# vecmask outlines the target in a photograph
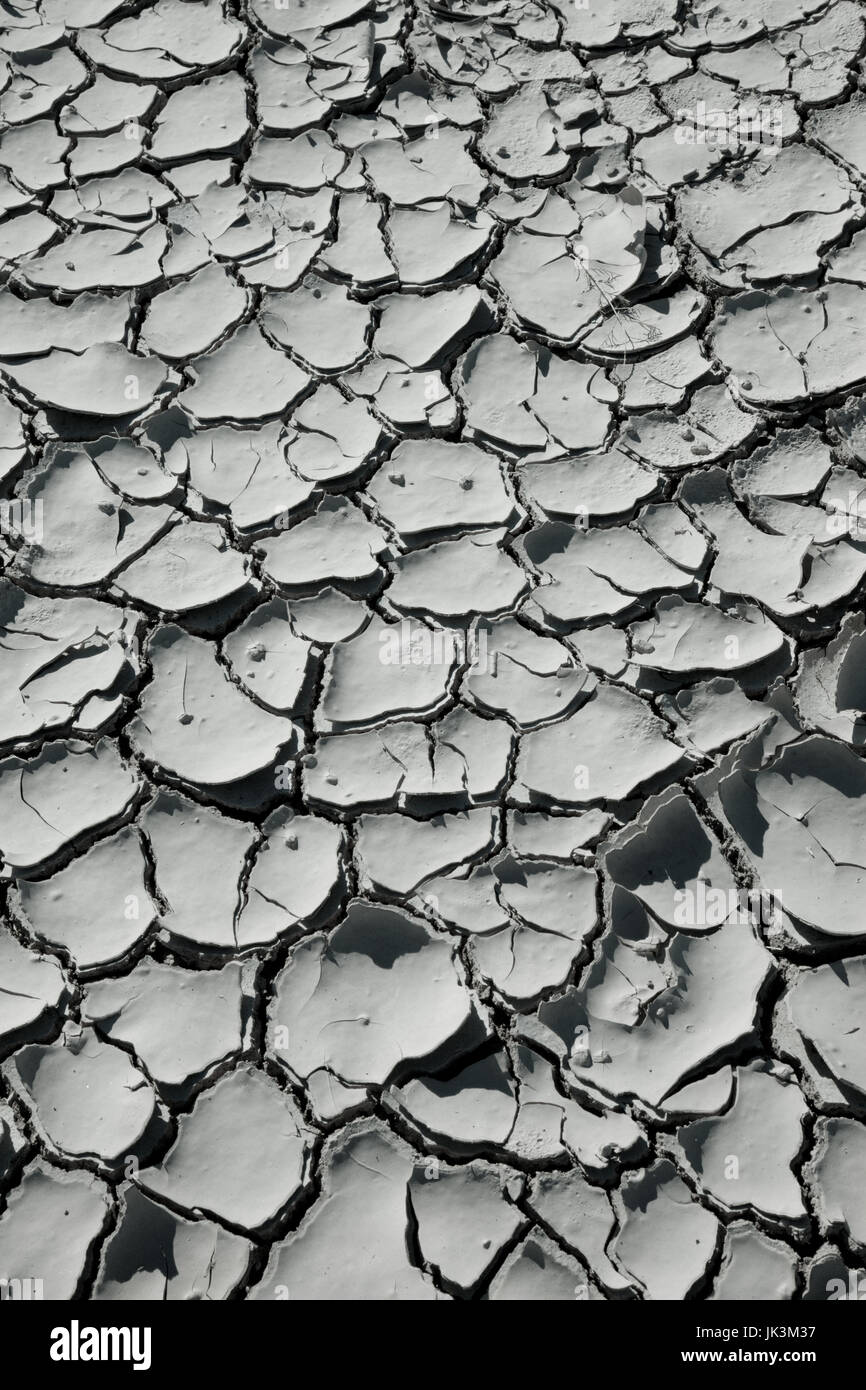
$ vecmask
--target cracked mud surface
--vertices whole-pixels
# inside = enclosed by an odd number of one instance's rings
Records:
[[[120,0],[24,0],[4,6],[0,59],[0,1293],[37,1278],[47,1299],[814,1300],[866,1296],[866,918],[866,396],[866,22],[846,0]]]

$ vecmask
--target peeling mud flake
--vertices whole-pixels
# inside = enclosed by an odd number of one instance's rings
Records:
[[[248,296],[220,266],[210,265],[203,268],[189,279],[159,293],[152,299],[142,326],[142,341],[152,351],[170,360],[180,360],[208,352],[229,329],[234,327],[246,311]]]
[[[719,926],[729,915],[729,898],[737,893],[733,875],[715,839],[699,818],[686,794],[679,788],[673,788],[647,801],[635,821],[610,839],[603,853],[603,862],[612,879],[638,898],[665,926],[688,924],[694,931]],[[695,912],[687,919],[688,895],[695,899]],[[705,911],[699,912],[697,898],[702,888],[706,904]]]
[[[308,1179],[308,1155],[312,1136],[290,1097],[261,1071],[245,1064],[222,1078],[209,1090],[199,1096],[193,1109],[180,1121],[178,1138],[158,1168],[143,1168],[136,1181],[144,1191],[193,1213],[198,1212],[253,1232],[273,1222],[298,1197]],[[261,1154],[267,1153],[271,1161],[263,1168]]]
[[[713,931],[693,935],[689,928],[705,926],[708,900],[717,908],[718,899],[699,888],[691,895],[687,889],[680,895],[683,930],[668,938],[627,894],[614,898],[614,934],[604,939],[602,952],[586,974],[586,984],[538,1007],[539,1037],[560,1054],[577,1080],[608,1096],[623,1099],[634,1095],[654,1107],[678,1090],[692,1071],[705,1066],[721,1049],[754,1037],[760,996],[772,971],[772,959],[749,923],[737,920],[737,895],[718,894],[735,905],[735,916]]]
[[[290,620],[288,606],[284,600],[274,599],[253,612],[224,639],[223,650],[234,677],[245,690],[268,708],[278,713],[291,713],[300,697],[311,662],[311,643],[296,635]]]
[[[121,817],[130,807],[140,787],[137,777],[121,760],[113,743],[102,739],[93,746],[80,742],[46,744],[42,752],[30,761],[11,757],[0,762],[0,849],[8,866],[26,873],[53,858],[80,836]]]
[[[866,1126],[852,1118],[843,1117],[819,1118],[816,1127],[815,1148],[805,1170],[805,1177],[816,1202],[821,1229],[825,1232],[844,1231],[861,1256],[866,1244],[866,1205],[860,1176],[866,1150]]]
[[[138,835],[127,827],[97,842],[88,851],[46,879],[19,878],[16,884],[18,911],[36,937],[49,946],[66,951],[81,970],[88,970],[122,959],[147,932],[157,911],[145,884],[146,862]]]
[[[734,1101],[722,1116],[696,1120],[677,1132],[677,1144],[701,1188],[728,1209],[748,1208],[778,1223],[787,1222],[794,1230],[808,1221],[808,1214],[792,1166],[803,1144],[803,1124],[810,1112],[792,1076],[779,1079],[760,1064],[752,1064],[736,1071]]]
[[[497,458],[470,444],[429,439],[402,441],[366,487],[384,517],[397,529],[404,540],[414,539],[428,532],[467,530],[471,527],[506,525],[516,513],[516,504],[509,496]]]
[[[4,687],[0,689],[0,741],[30,737],[75,720],[88,698],[109,690],[114,684],[128,684],[137,670],[133,617],[102,602],[84,598],[49,599],[30,596],[7,580],[0,580],[0,618],[4,639]]]
[[[47,1046],[31,1045],[18,1052],[3,1068],[9,1081],[33,1110],[33,1124],[51,1150],[68,1159],[85,1159],[111,1166],[121,1163],[126,1155],[135,1151],[155,1116],[157,1097],[146,1077],[125,1052],[102,1043],[92,1031],[85,1030]]]
[[[574,865],[565,866],[538,861],[524,865],[505,856],[493,866],[496,899],[505,918],[501,930],[474,931],[475,922],[470,920],[469,954],[481,975],[488,979],[505,999],[527,1004],[549,989],[563,985],[598,924],[596,902],[597,879],[590,869]]]
[[[140,824],[155,865],[155,876],[161,903],[160,915],[173,939],[219,949],[237,949],[237,920],[240,904],[240,881],[256,838],[255,828],[220,814],[215,808],[199,806],[174,792],[162,790],[146,808]],[[208,874],[203,877],[197,866],[207,862]]]
[[[754,770],[732,769],[720,783],[720,808],[753,862],[760,863],[763,882],[778,884],[779,905],[813,930],[832,936],[862,936],[861,892],[866,870],[858,843],[862,801],[863,764],[847,747],[817,735],[784,749],[764,767]]]
[[[190,361],[188,371],[194,383],[178,396],[178,402],[202,423],[228,419],[248,421],[279,414],[295,401],[309,383],[309,375],[273,348],[256,324],[244,324],[213,351]]]
[[[58,964],[49,956],[43,956],[28,950],[5,928],[0,933],[0,963],[3,983],[0,987],[0,1038],[4,1042],[29,1039],[50,1027],[53,1017],[65,994],[65,982]]]
[[[248,570],[241,555],[233,549],[219,526],[184,520],[153,543],[144,554],[123,569],[115,577],[113,589],[129,600],[162,610],[181,613],[218,603],[243,590],[248,585]]]
[[[328,281],[310,277],[294,291],[266,291],[263,300],[262,326],[277,342],[291,351],[317,372],[335,372],[351,368],[366,355],[369,312],[364,306],[349,297],[346,290]]]
[[[277,982],[276,1003],[270,1028],[275,1056],[302,1079],[323,1066],[346,1084],[384,1084],[401,1061],[425,1058],[447,1045],[474,1018],[473,1004],[456,963],[451,942],[434,936],[422,922],[396,910],[356,902],[350,905],[345,921],[327,938],[317,935],[297,945]]]
[[[151,158],[159,164],[167,164],[196,155],[215,153],[236,148],[248,131],[246,90],[241,76],[233,71],[207,79],[200,84],[183,87],[172,93],[157,116],[150,148]]]
[[[617,686],[601,686],[585,705],[563,722],[530,732],[521,742],[513,793],[522,805],[548,802],[582,806],[605,800],[623,800],[644,783],[671,772],[683,759],[683,751],[667,737],[665,726],[638,697]],[[628,748],[630,754],[624,759],[620,750]]]
[[[13,571],[41,585],[65,589],[75,589],[104,583],[120,566],[141,552],[178,516],[170,506],[138,506],[128,503],[105,482],[86,451],[49,448],[40,468],[31,475],[18,505],[36,520],[41,510],[43,525],[27,525],[12,564]],[[44,522],[45,511],[54,518],[46,533]]]
[[[399,1087],[392,1087],[383,1097],[385,1106],[406,1118],[423,1133],[458,1151],[504,1145],[512,1131],[517,1117],[517,1099],[504,1054],[497,1053],[463,1067],[447,1078],[421,1074]]]
[[[83,1282],[90,1256],[107,1223],[109,1212],[109,1188],[95,1177],[80,1170],[64,1171],[37,1159],[25,1172],[22,1182],[10,1195],[0,1221],[0,1263],[7,1281],[18,1280],[25,1290],[30,1285],[29,1296],[60,1301],[73,1300]],[[33,1288],[34,1280],[38,1280],[40,1293]]]
[[[684,1299],[704,1279],[722,1229],[716,1217],[695,1200],[668,1160],[659,1160],[644,1172],[627,1174],[614,1202],[621,1226],[611,1247],[612,1256],[638,1283],[645,1297],[653,1300]]]
[[[809,648],[803,652],[800,669],[794,685],[795,697],[799,711],[809,727],[842,739],[853,747],[863,747],[866,742],[866,687],[864,683],[864,648],[866,648],[863,613],[847,615],[843,620],[838,635],[823,648]]]
[[[491,1301],[597,1301],[603,1297],[594,1286],[588,1283],[583,1266],[564,1252],[542,1232],[532,1232],[508,1258],[491,1283],[486,1298]]]
[[[446,629],[437,629],[411,619],[388,624],[375,614],[361,632],[334,646],[327,658],[318,722],[323,729],[366,725],[406,714],[430,711],[445,703],[450,681],[461,656],[454,633]]]
[[[591,1186],[576,1168],[566,1172],[539,1173],[533,1181],[528,1200],[533,1211],[567,1246],[582,1258],[605,1289],[616,1292],[632,1287],[628,1278],[611,1262],[607,1250],[616,1225],[616,1219],[609,1195],[604,1189]]]
[[[94,982],[89,988],[82,1013],[106,1038],[130,1048],[146,1067],[149,1074],[167,1095],[182,1093],[190,1083],[205,1077],[214,1066],[240,1051],[243,1043],[243,1014],[252,1002],[248,994],[245,999],[240,965],[231,962],[218,971],[185,971],[176,966],[140,963],[128,976]]]
[[[786,1301],[792,1299],[796,1286],[797,1259],[794,1251],[788,1246],[767,1236],[746,1222],[736,1222],[727,1227],[722,1263],[709,1298],[715,1301],[739,1301],[743,1300]]]
[[[866,989],[863,961],[856,956],[798,971],[779,1006],[801,1041],[799,1047],[793,1047],[785,1031],[785,1052],[796,1056],[803,1066],[808,1083],[824,1099],[841,1100],[852,1092],[866,1094],[866,1038],[859,1024],[859,1000]]]
[[[384,531],[365,517],[361,510],[345,499],[326,497],[320,503],[314,516],[299,521],[297,525],[262,543],[263,565],[266,574],[282,588],[300,588],[319,585],[334,580],[346,582],[369,580],[379,574],[378,556],[387,548],[388,542]]]
[[[154,680],[145,690],[137,714],[130,726],[130,739],[146,760],[165,765],[179,777],[193,783],[217,784],[232,782],[277,763],[279,750],[293,743],[295,732],[293,723],[262,709],[241,692],[218,661],[212,645],[171,625],[158,629],[149,645]]]
[[[120,226],[86,226],[74,230],[60,243],[52,246],[41,255],[22,264],[23,277],[38,289],[63,291],[70,294],[95,289],[139,288],[155,284],[160,278],[162,259],[168,247],[165,229],[158,223],[149,226],[151,215],[148,199],[148,213],[142,230],[130,231],[125,222]],[[96,208],[101,210],[109,199],[107,190],[95,189],[93,199]],[[125,187],[116,190],[115,196],[121,209],[125,206],[124,195],[128,198],[131,190]],[[89,185],[85,184],[79,194],[79,202],[89,203]],[[86,346],[94,353],[101,344],[90,342]],[[62,341],[54,345],[58,350],[64,347]],[[58,359],[58,368],[64,359]]]
[[[410,892],[435,873],[485,857],[497,842],[496,813],[489,809],[479,808],[460,813],[439,815],[427,820],[416,820],[408,816],[396,815],[366,816],[359,820],[356,854],[359,875],[363,889],[376,889],[403,895]]]
[[[226,1300],[244,1279],[249,1263],[251,1243],[208,1220],[192,1220],[152,1201],[135,1186],[127,1185],[119,1193],[120,1214],[118,1223],[104,1248],[93,1293],[94,1301],[178,1300]]]
[[[416,1164],[408,1186],[410,1204],[418,1226],[418,1244],[424,1262],[438,1271],[441,1279],[466,1294],[476,1287],[504,1248],[526,1224],[526,1218],[512,1200],[522,1189],[523,1181],[516,1172],[477,1161],[465,1167],[454,1167],[432,1160],[437,1165]]]
[[[866,373],[857,346],[861,338],[866,307],[866,288],[832,284],[819,291],[787,286],[774,294],[752,289],[735,298],[718,302],[722,323],[717,317],[713,337],[714,350],[728,370],[738,398],[754,404],[786,408],[810,397],[840,391],[863,380]]]
[[[513,618],[506,617],[478,630],[477,650],[462,681],[461,690],[464,697],[480,709],[504,715],[518,727],[528,728],[565,717],[573,707],[584,702],[596,688],[596,679],[558,640],[542,636]],[[483,655],[479,643],[483,633],[485,644]]]
[[[497,547],[498,533],[478,533],[468,539],[461,538],[433,543],[395,560],[396,575],[388,593],[389,601],[401,612],[426,613],[439,618],[472,620],[478,613],[491,616],[512,608],[527,588],[527,577],[519,565]]]
[[[136,356],[119,344],[110,342],[89,347],[79,354],[55,350],[25,363],[0,362],[0,371],[39,405],[87,415],[114,417],[138,415],[148,407],[172,380],[171,374],[159,358],[152,356]]]
[[[573,528],[557,522],[548,522],[520,538],[518,546],[543,577],[532,599],[552,623],[569,627],[587,620],[616,615],[632,607],[636,598],[650,590],[689,589],[693,582],[693,575],[670,561],[635,529],[624,526],[585,529],[582,523]]]
[[[288,808],[275,810],[264,823],[265,839],[257,846],[246,884],[245,896],[235,930],[238,947],[269,944],[285,933],[299,934],[294,929],[308,929],[330,908],[332,913],[342,900],[344,884],[342,867],[343,839],[339,827],[327,820],[310,815],[296,815]]]
[[[408,1187],[417,1159],[412,1150],[380,1123],[370,1120],[355,1121],[327,1142],[322,1157],[322,1191],[299,1230],[273,1246],[265,1275],[249,1294],[252,1300],[290,1299],[340,1301],[434,1301],[448,1297],[439,1292],[428,1274],[411,1261],[408,1242]]]

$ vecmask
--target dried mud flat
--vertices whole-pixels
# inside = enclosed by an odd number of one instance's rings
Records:
[[[4,8],[0,56],[0,545],[0,1294],[11,1299],[35,1279],[49,1299],[822,1300],[866,1295],[866,916],[866,483],[866,87],[864,11],[850,0],[226,0],[22,0]]]

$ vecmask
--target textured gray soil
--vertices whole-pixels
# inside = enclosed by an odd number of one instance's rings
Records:
[[[863,6],[844,0],[19,0],[0,19],[0,590],[0,1299],[19,1297],[28,1279],[49,1299],[824,1300],[866,1296],[866,629],[866,75]]]

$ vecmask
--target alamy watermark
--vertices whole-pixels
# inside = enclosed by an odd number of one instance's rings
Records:
[[[44,1300],[44,1282],[41,1278],[27,1277],[0,1277],[0,1301],[25,1302]]]
[[[825,1287],[827,1301],[866,1301],[866,1283],[861,1277],[861,1272],[851,1269],[847,1271],[847,1281],[840,1277],[828,1280]]]
[[[150,1370],[152,1333],[150,1327],[81,1326],[78,1320],[72,1320],[68,1327],[56,1326],[51,1333],[50,1357],[52,1361],[67,1362],[83,1361],[88,1362],[131,1362],[134,1371]]]
[[[779,894],[761,889],[714,889],[699,879],[696,889],[688,888],[674,891],[674,925],[685,927],[713,927],[729,921],[739,925],[765,926],[772,927],[780,923],[781,898]]]
[[[496,676],[497,670],[497,653],[488,650],[488,628],[474,624],[467,631],[434,629],[402,619],[400,623],[379,634],[379,658],[382,665],[419,666],[433,666],[450,664],[456,655],[461,664],[467,663],[475,670]]]
[[[677,110],[674,137],[677,144],[699,144],[723,146],[751,143],[782,144],[782,121],[778,107],[740,107],[733,110],[708,109],[704,100],[699,100],[694,108],[681,108]]]
[[[849,490],[846,503],[840,498],[832,498],[828,500],[830,514],[827,519],[826,528],[828,534],[838,536],[847,535],[851,538],[866,538],[866,492],[857,492]]]
[[[0,534],[21,538],[30,542],[41,542],[44,534],[43,519],[43,503],[41,499],[34,501],[30,499],[0,500]]]

